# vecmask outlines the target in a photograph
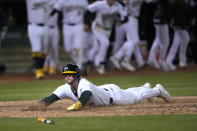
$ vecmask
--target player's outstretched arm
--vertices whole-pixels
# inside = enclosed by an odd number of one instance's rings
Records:
[[[60,100],[60,98],[56,95],[52,93],[51,95],[44,98],[40,100],[41,101],[39,102],[44,104],[44,106],[48,106],[56,101]]]

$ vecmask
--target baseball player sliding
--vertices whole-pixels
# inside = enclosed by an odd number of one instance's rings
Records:
[[[170,96],[166,90],[165,90],[161,84],[157,84],[154,88],[151,88],[151,84],[147,83],[139,87],[131,88],[125,89],[127,90],[122,89],[116,85],[114,84],[107,84],[99,86],[97,86],[92,83],[86,79],[81,77],[80,71],[77,65],[70,64],[66,64],[64,68],[62,73],[61,73],[65,78],[66,84],[63,85],[58,87],[51,95],[40,100],[39,104],[43,108],[39,108],[39,109],[43,109],[56,101],[66,98],[73,100],[75,103],[67,108],[68,111],[79,110],[89,104],[96,106],[101,106],[120,105],[135,104],[140,102],[144,100],[145,99],[150,99],[154,97],[158,97],[162,98],[165,102],[169,102],[170,98]]]

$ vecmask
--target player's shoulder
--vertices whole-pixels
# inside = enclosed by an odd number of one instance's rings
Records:
[[[66,83],[65,84],[58,86],[62,88],[64,87],[65,88],[70,87],[70,85]]]
[[[81,78],[79,84],[79,86],[84,87],[90,87],[94,86],[94,84],[88,80],[84,78]]]
[[[91,83],[91,82],[84,78],[81,78],[80,81],[80,83]]]

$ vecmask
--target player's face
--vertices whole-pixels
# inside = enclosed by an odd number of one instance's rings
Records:
[[[65,80],[67,84],[71,85],[73,82],[75,78],[74,78],[72,74],[68,74],[66,75],[65,76]]]
[[[108,5],[111,6],[114,4],[115,0],[107,0]]]

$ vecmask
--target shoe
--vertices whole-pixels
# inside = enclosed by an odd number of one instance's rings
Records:
[[[135,69],[130,63],[126,61],[122,61],[121,64],[121,66],[129,71],[133,71],[131,72],[135,71]]]
[[[49,67],[48,66],[44,66],[43,69],[44,73],[48,73],[49,69]]]
[[[164,101],[168,103],[170,101],[170,97],[169,93],[165,90],[161,84],[155,84],[157,85],[153,88],[155,88],[159,89],[160,93],[158,97],[162,98]]]
[[[146,83],[142,86],[149,89],[152,89],[150,83]],[[152,103],[153,102],[153,98],[148,98],[148,100],[147,98],[148,102]]]
[[[163,61],[159,60],[159,64],[161,69],[166,72],[170,71],[169,70],[169,69],[165,61]]]
[[[143,87],[151,89],[151,86],[149,82],[148,82],[144,84]]]
[[[180,60],[179,65],[179,66],[183,68],[187,66],[186,62],[181,62]]]
[[[138,68],[142,68],[145,67],[146,63],[147,62],[143,61],[137,64]]]
[[[52,75],[56,74],[56,68],[54,67],[49,67],[49,74]]]
[[[117,69],[121,69],[121,67],[119,63],[118,59],[116,59],[116,58],[112,56],[111,58],[110,56],[110,60]]]
[[[36,69],[35,76],[36,74],[36,79],[41,80],[39,79],[44,79],[45,77],[45,75],[42,69]]]
[[[102,64],[98,66],[97,69],[98,73],[100,74],[104,74],[105,72],[105,66]]]
[[[148,60],[148,62],[147,63],[151,66],[157,69],[160,69],[160,67],[156,60]]]
[[[176,66],[171,63],[167,63],[169,62],[166,63],[169,69],[173,71],[176,70]]]

